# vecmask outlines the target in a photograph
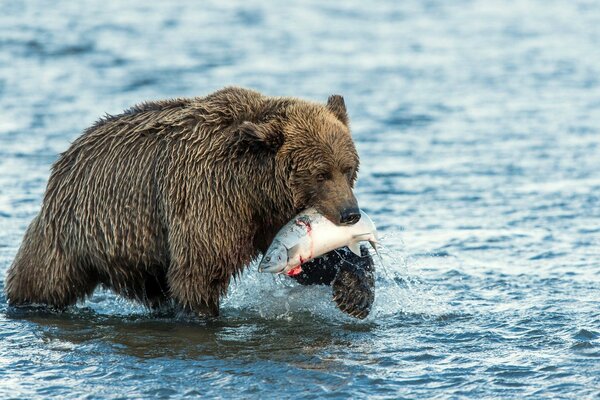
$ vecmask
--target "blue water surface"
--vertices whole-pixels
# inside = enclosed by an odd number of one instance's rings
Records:
[[[150,398],[215,396],[261,398],[301,397],[446,398],[591,398],[600,396],[600,15],[597,1],[520,0],[390,1],[203,2],[93,1],[1,1],[0,5],[0,288],[26,228],[39,209],[51,164],[85,128],[105,112],[116,113],[143,100],[206,94],[229,84],[250,87],[271,95],[289,95],[324,101],[332,93],[344,94],[362,164],[356,197],[382,231],[386,266],[378,269],[376,304],[365,322],[346,317],[333,306],[329,288],[307,288],[257,273],[254,265],[232,287],[218,320],[195,321],[168,315],[152,315],[139,306],[99,290],[93,298],[63,314],[8,310],[4,295],[0,295],[0,398]]]

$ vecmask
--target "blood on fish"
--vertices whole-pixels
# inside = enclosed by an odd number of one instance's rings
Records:
[[[302,266],[301,266],[305,261],[302,256],[299,256],[300,262],[300,264],[293,268],[288,271],[287,274],[289,276],[294,276],[299,274],[302,273]]]
[[[312,227],[309,219],[305,218],[300,218],[295,221],[296,225],[306,227],[306,230],[309,237],[310,237],[312,232]],[[314,251],[314,242],[312,241],[312,237],[311,237],[310,248],[310,252],[309,259],[312,259]],[[304,259],[300,258],[301,263],[304,263]]]
[[[307,219],[298,219],[294,222],[299,226],[305,226],[308,234],[310,235],[311,231],[312,231],[312,227],[309,220]]]
[[[299,274],[303,272],[301,265],[298,265],[287,272],[287,275],[290,276],[294,276]]]
[[[287,274],[289,276],[294,276],[299,274],[303,272],[301,265],[306,261],[312,259],[314,250],[313,251],[314,244],[312,241],[311,232],[312,234],[312,227],[309,219],[302,217],[295,220],[295,224],[300,227],[305,227],[307,233],[310,238],[311,236],[310,253],[308,260],[306,260],[300,255],[299,258],[300,264],[293,268],[288,271]]]

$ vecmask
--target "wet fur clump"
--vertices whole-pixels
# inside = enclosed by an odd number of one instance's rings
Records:
[[[345,247],[336,250],[302,265],[302,272],[293,278],[303,285],[313,284],[328,285],[332,286],[333,300],[341,311],[360,319],[366,318],[371,311],[375,298],[375,265],[367,247],[362,245],[360,257]]]
[[[332,96],[326,105],[290,98],[266,97],[257,92],[240,88],[226,88],[205,97],[151,102],[136,106],[119,115],[105,117],[85,131],[54,164],[40,212],[32,221],[7,276],[5,288],[10,305],[38,303],[63,308],[89,296],[99,284],[125,297],[139,301],[153,309],[173,300],[184,309],[200,314],[217,315],[220,297],[226,292],[230,279],[266,249],[279,228],[303,208],[314,206],[334,221],[343,208],[356,204],[352,189],[358,168],[358,157],[348,129],[348,118],[341,96]]]

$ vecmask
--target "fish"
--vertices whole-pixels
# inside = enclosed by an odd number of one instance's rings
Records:
[[[339,226],[333,223],[314,208],[308,208],[297,215],[279,230],[260,262],[258,268],[259,272],[263,272],[293,276],[302,272],[302,264],[333,250],[346,246],[354,253],[361,257],[360,242],[369,242],[377,252],[378,237],[376,227],[370,218],[364,211],[360,210],[361,218],[356,224]]]

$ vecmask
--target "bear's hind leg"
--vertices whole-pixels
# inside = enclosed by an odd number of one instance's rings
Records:
[[[91,274],[87,273],[69,260],[56,254],[47,258],[37,257],[27,252],[27,249],[21,248],[8,272],[5,289],[9,304],[13,306],[36,305],[47,305],[56,309],[63,309],[91,295],[99,282]]]
[[[32,222],[25,235],[16,257],[8,271],[5,288],[9,304],[16,306],[36,304],[42,304],[61,309],[73,304],[91,294],[94,290],[98,282],[96,274],[90,273],[91,269],[82,267],[72,258],[67,254],[57,241],[53,240],[50,236],[42,227],[38,216]]]

